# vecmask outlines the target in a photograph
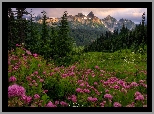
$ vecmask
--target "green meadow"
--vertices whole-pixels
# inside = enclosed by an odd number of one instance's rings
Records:
[[[93,52],[83,53],[79,55],[74,55],[71,61],[75,61],[72,65],[66,66],[59,66],[59,67],[54,64],[54,61],[48,62],[41,56],[37,54],[28,53],[21,47],[17,47],[16,50],[12,50],[8,52],[8,76],[9,80],[8,89],[8,107],[22,107],[143,107],[147,106],[147,83],[146,79],[147,73],[147,56],[145,52],[145,54],[135,53],[130,50],[126,50],[117,51],[113,53],[97,52]],[[76,50],[77,53],[80,50]]]

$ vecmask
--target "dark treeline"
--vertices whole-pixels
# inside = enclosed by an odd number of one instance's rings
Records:
[[[87,24],[79,22],[69,22],[70,30],[70,36],[73,37],[76,42],[77,47],[78,46],[82,46],[89,45],[90,43],[98,38],[99,38],[99,36],[103,33],[108,30],[105,26],[100,24],[91,22]]]
[[[132,31],[128,29],[123,25],[122,29],[120,29],[120,33],[118,33],[118,28],[116,31],[115,29],[113,33],[109,32],[111,31],[107,32],[106,30],[106,33],[101,35],[100,38],[99,38],[89,45],[85,46],[85,47],[84,51],[87,52],[92,51],[96,51],[100,52],[105,51],[112,52],[123,49],[131,49],[135,51],[135,52],[140,48],[142,48],[144,51],[144,46],[148,45],[147,44],[147,26],[145,24],[145,15],[143,12],[142,19],[142,23],[141,23],[133,30]]]
[[[102,31],[98,31],[83,29],[78,29],[80,28],[76,29],[70,29],[70,36],[72,36],[76,42],[76,45],[79,46],[83,46],[88,45],[93,41],[97,39],[102,33]]]
[[[68,63],[64,61],[70,61],[71,57],[73,43],[73,39],[70,37],[69,32],[69,28],[67,18],[67,12],[64,12],[63,16],[60,18],[62,18],[60,23],[59,26],[55,27],[49,26],[48,25],[46,21],[47,18],[46,13],[45,11],[41,12],[43,14],[42,19],[43,24],[36,23],[34,22],[33,17],[32,11],[29,13],[26,10],[26,8],[16,8],[17,11],[14,11],[14,13],[10,7],[8,10],[8,50],[15,49],[16,49],[16,44],[24,44],[24,47],[29,50],[33,53],[36,53],[43,56],[47,61],[51,58],[57,61],[57,63],[65,65],[64,63]],[[27,15],[29,14],[31,17],[30,20],[27,20],[22,18],[24,14]]]

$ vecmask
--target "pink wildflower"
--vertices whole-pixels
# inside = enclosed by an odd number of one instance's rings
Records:
[[[44,71],[43,74],[46,74],[46,71]]]
[[[35,71],[34,74],[37,75],[38,75],[38,71]]]
[[[9,82],[15,82],[17,79],[13,76],[12,75],[9,79]]]
[[[135,103],[133,101],[132,103],[127,105],[126,107],[135,107]]]
[[[98,100],[97,98],[93,98],[93,100],[94,102]]]
[[[108,89],[104,91],[107,93],[110,91]]]
[[[55,73],[51,72],[53,73],[50,73],[50,77],[51,76]]]
[[[100,70],[100,72],[105,73],[105,71],[104,70]]]
[[[124,87],[125,89],[129,89],[130,87],[130,85],[125,85]]]
[[[147,84],[140,84],[144,87],[147,88]]]
[[[25,88],[16,84],[9,86],[8,89],[8,97],[21,96],[25,95],[25,91],[26,92]]]
[[[22,101],[23,99],[25,103],[28,104],[31,102],[32,98],[33,97],[29,96],[23,95],[22,97]]]
[[[144,83],[144,80],[140,80],[139,83]]]
[[[142,95],[137,95],[139,96],[135,96],[137,97],[134,99],[139,101],[140,100],[144,100],[144,96]]]
[[[90,90],[88,89],[83,89],[83,92],[88,93],[90,93]]]
[[[114,89],[119,89],[120,88],[117,84],[116,86],[115,84]]]
[[[32,82],[31,84],[30,82],[29,86],[33,86]]]
[[[44,90],[44,93],[47,93],[48,91],[49,90]]]
[[[40,82],[44,82],[44,79],[40,79]]]
[[[36,77],[40,79],[40,76],[38,76]]]
[[[137,97],[139,95],[141,95],[141,93],[137,91],[134,96]]]
[[[32,55],[32,53],[30,51],[26,50],[26,52],[28,55]]]
[[[22,45],[16,44],[16,47],[18,47]]]
[[[62,101],[59,103],[63,106],[68,106],[68,104],[66,102]]]
[[[100,103],[100,106],[103,107],[104,107],[105,104],[104,103]]]
[[[117,102],[114,102],[113,106],[114,104],[114,107],[121,107],[121,104]]]
[[[95,66],[96,69],[99,69],[99,66]]]
[[[62,74],[62,76],[63,78],[69,76],[66,74]]]
[[[58,105],[59,103],[59,101],[55,101],[55,105]]]
[[[133,82],[129,85],[132,87],[135,87],[139,85],[135,82]]]
[[[108,85],[108,84],[107,80],[105,83],[104,81],[104,85]]]
[[[50,100],[46,106],[47,107],[56,107],[58,106],[54,105]]]
[[[81,92],[83,90],[81,88],[77,88],[76,91],[77,92]]]
[[[112,95],[108,94],[106,94],[105,93],[104,98],[111,100],[113,98]]]
[[[97,98],[88,97],[87,100],[90,101],[94,102],[98,100]]]
[[[68,100],[71,100],[71,97],[69,95]]]
[[[78,80],[78,83],[83,82],[83,80]]]
[[[94,99],[92,97],[88,97],[87,99],[88,101],[92,101]]]
[[[39,56],[35,53],[35,54],[32,55],[35,57]]]
[[[79,85],[83,87],[83,86],[86,84],[82,83]]]
[[[55,72],[59,70],[60,69],[56,68],[54,70]]]
[[[94,85],[98,85],[98,83],[96,82],[94,82]]]
[[[71,66],[71,69],[75,69],[76,66]]]
[[[37,81],[34,80],[31,82],[35,83]]]
[[[37,94],[35,94],[34,97],[34,99],[39,99],[41,97]]]
[[[77,102],[77,97],[72,95],[72,102],[75,103]]]
[[[25,78],[29,81],[32,80],[30,76],[28,76]]]
[[[72,72],[68,74],[70,75],[68,76],[71,76],[76,75],[74,74],[76,73]]]
[[[87,72],[91,72],[92,70],[91,69],[87,69]]]

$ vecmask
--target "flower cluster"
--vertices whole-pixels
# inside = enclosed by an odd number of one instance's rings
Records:
[[[21,96],[25,95],[26,90],[25,89],[25,88],[16,84],[9,86],[8,89],[8,95],[9,99],[10,97]]]

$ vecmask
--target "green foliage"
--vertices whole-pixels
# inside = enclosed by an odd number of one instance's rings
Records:
[[[50,98],[55,99],[56,99],[58,94],[57,87],[59,82],[58,81],[56,78],[57,77],[50,77],[45,80],[45,84],[43,86],[44,89],[48,90],[48,93],[47,94]]]
[[[18,10],[13,12],[11,8],[8,8],[8,45],[9,43],[8,48],[8,50],[14,49],[16,48],[15,45],[18,44],[24,43],[25,38],[26,40],[28,29],[28,22],[27,20],[23,20],[22,18],[23,14],[26,14],[27,16],[28,12],[27,13],[25,9],[27,8],[16,8],[16,10]],[[17,15],[16,17],[14,12],[18,12],[16,13]],[[14,18],[17,17],[17,19]]]
[[[136,26],[135,30],[131,31],[127,29],[123,23],[123,25],[121,29],[120,28],[120,33],[118,33],[118,30],[114,30],[114,32],[113,33],[109,32],[106,31],[105,35],[102,34],[97,40],[93,42],[84,49],[85,52],[95,51],[102,52],[106,51],[110,52],[114,52],[118,50],[126,49],[130,49],[135,50],[135,53],[142,47],[143,50],[145,50],[144,48],[147,44],[147,27],[143,24],[145,23],[143,23],[138,26]],[[143,52],[142,50],[142,53],[145,53],[145,51]]]
[[[140,81],[145,81],[146,79],[146,52],[145,55],[138,53],[133,53],[130,49],[120,50],[113,53],[91,52],[81,54],[77,64],[75,64],[75,68],[71,65],[67,67],[57,67],[50,64],[46,65],[46,61],[41,56],[35,57],[31,55],[21,55],[27,53],[21,48],[16,48],[16,50],[8,53],[8,64],[9,62],[8,71],[8,78],[15,76],[17,80],[16,82],[8,82],[8,86],[15,83],[22,86],[26,89],[26,95],[32,97],[32,101],[28,104],[26,104],[17,97],[8,99],[10,105],[16,104],[12,101],[14,100],[19,101],[25,105],[22,106],[29,106],[33,105],[39,107],[45,107],[50,100],[53,104],[56,101],[63,101],[67,102],[70,106],[74,106],[73,102],[67,98],[74,94],[77,98],[77,103],[78,103],[87,107],[99,107],[102,101],[106,101],[105,107],[113,107],[114,102],[118,102],[124,107],[133,102],[135,102],[135,106],[142,106],[147,104],[145,96],[147,93],[146,83],[147,82],[140,83]],[[121,91],[123,87],[116,81],[114,84],[107,85],[105,86],[102,81],[106,81],[113,77],[124,81],[128,84],[135,82],[139,84],[138,86],[129,88],[130,89],[125,89],[126,93]],[[142,103],[142,101],[135,101],[134,95],[138,90],[145,98]],[[104,98],[107,89],[112,96],[113,96],[112,103]],[[76,92],[77,88],[85,89],[89,89],[91,93],[82,93]],[[87,101],[87,97],[94,97],[98,99],[98,102],[93,102]],[[120,86],[119,90],[112,88],[110,88],[117,84]],[[34,94],[39,94],[40,98],[34,100]],[[18,69],[12,69],[12,66],[18,65]],[[43,94],[44,90],[48,90],[49,91]],[[84,87],[79,84],[85,83]],[[80,56],[75,55],[74,54],[73,58]],[[99,69],[96,69],[95,66],[99,66]],[[87,87],[87,83],[92,87]],[[79,80],[83,80],[82,82],[78,83]],[[70,75],[72,71],[75,74]],[[41,79],[45,80],[42,82],[39,80]],[[101,94],[99,96],[96,90]],[[20,106],[18,103],[14,106]],[[64,74],[67,74],[67,76],[63,77]],[[62,107],[59,103],[58,107]],[[35,102],[40,102],[42,100],[39,104]],[[90,69],[92,71],[87,71]],[[34,72],[39,71],[36,73]],[[89,72],[89,74],[86,73]],[[93,84],[96,83],[98,84]]]
[[[72,50],[72,45],[73,47],[72,40],[69,35],[69,28],[67,20],[67,12],[64,12],[64,14],[61,21],[59,28],[59,32],[58,35],[59,33],[58,39],[56,39],[55,47],[57,48],[56,51],[56,55],[58,55],[60,57],[64,57],[68,55]]]

